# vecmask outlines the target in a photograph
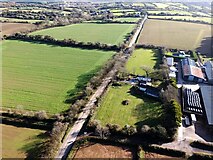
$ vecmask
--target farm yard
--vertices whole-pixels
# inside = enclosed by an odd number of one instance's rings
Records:
[[[143,95],[137,94],[135,93],[135,89],[130,85],[125,84],[120,87],[115,87],[111,86],[106,93],[106,94],[101,102],[101,104],[98,109],[97,107],[97,112],[95,115],[94,119],[101,121],[101,125],[106,125],[107,123],[120,125],[122,127],[126,125],[137,125],[135,126],[142,125],[148,125],[152,126],[160,123],[160,120],[162,111],[160,102],[158,102],[149,98],[144,97]],[[126,105],[121,104],[124,100],[128,100],[130,104]]]
[[[179,22],[163,20],[148,20],[145,24],[144,29],[138,41],[139,44],[144,44],[148,45],[150,44],[158,46],[162,46],[170,48],[184,49],[188,50],[189,49],[194,50],[200,47],[204,46],[203,41],[207,38],[211,36],[211,25],[197,24],[185,22]]]
[[[1,28],[2,35],[10,35],[17,32],[20,32],[29,30],[35,27],[36,26],[32,24],[18,23],[1,23],[2,27]]]
[[[99,67],[103,65],[114,53],[110,52],[94,50],[86,50],[66,47],[62,47],[40,44],[18,41],[11,41],[7,40],[3,42],[3,96],[2,101],[4,107],[14,108],[18,107],[23,109],[37,111],[44,110],[51,114],[57,113],[68,109],[69,105],[64,103],[68,94],[67,92],[74,92],[81,88],[97,71]]]
[[[168,20],[166,19],[181,20],[185,20],[190,21],[188,20],[193,21],[201,21],[209,23],[211,23],[211,17],[199,17],[185,16],[149,16],[149,18],[158,19],[163,19]]]
[[[19,127],[12,126],[10,125],[0,124],[1,129],[2,127],[2,132],[0,132],[0,136],[2,137],[2,147],[1,149],[3,154],[2,155],[3,158],[26,158],[28,154],[36,153],[36,152],[35,148],[38,147],[39,143],[40,143],[45,140],[45,131],[36,129],[23,128]]]
[[[74,40],[86,42],[97,42],[111,44],[119,44],[123,42],[128,33],[130,33],[133,29],[135,25],[133,24],[101,24],[87,23],[84,23],[80,24],[75,24],[67,26],[47,29],[42,30],[38,31],[32,33],[32,35],[48,35],[53,37],[57,39],[68,39],[70,38]]]
[[[107,158],[128,158],[128,159],[133,157],[132,154],[132,149],[125,147],[109,145],[97,143],[93,144],[92,144],[85,146],[80,147],[76,153],[75,154],[74,158]]]
[[[151,67],[150,68],[151,70],[154,69],[156,64],[157,60],[158,57],[156,56],[157,52],[156,50],[146,49],[136,49],[133,53],[132,55],[127,62],[126,67],[127,71],[132,74],[137,75],[145,75],[145,71],[140,67],[145,66]]]

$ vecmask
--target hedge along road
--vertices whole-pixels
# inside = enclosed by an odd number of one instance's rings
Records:
[[[100,97],[104,92],[107,87],[110,83],[113,76],[116,72],[118,70],[113,69],[108,73],[107,78],[103,79],[103,82],[92,96],[89,101],[86,105],[82,112],[79,114],[78,118],[69,132],[66,137],[59,149],[57,154],[55,158],[58,159],[66,159],[77,137],[85,122],[90,114],[90,113],[96,102],[98,97]],[[140,33],[147,18],[147,15],[145,15],[144,19],[141,23],[134,35],[128,47],[130,48],[135,44]]]

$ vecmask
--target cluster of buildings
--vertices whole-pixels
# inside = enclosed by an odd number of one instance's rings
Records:
[[[181,52],[174,53],[172,57],[168,57],[166,58],[168,67],[169,67],[170,72],[169,73],[169,77],[174,77],[175,79],[178,74],[177,80],[181,85],[182,83],[182,101],[182,108],[183,114],[187,115],[188,116],[190,120],[195,119],[191,117],[200,117],[206,121],[206,122],[209,126],[213,126],[213,63],[212,61],[208,61],[204,63],[200,62],[195,62],[187,53],[186,55],[184,51],[179,51]],[[189,88],[192,87],[193,89]],[[197,86],[199,87],[194,87]]]

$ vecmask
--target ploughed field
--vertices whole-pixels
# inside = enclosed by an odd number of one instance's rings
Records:
[[[11,126],[11,125],[0,124],[1,129],[2,127],[2,132],[0,132],[0,136],[2,137],[2,144],[1,148],[2,152],[2,157],[5,158],[25,158],[29,155],[27,154],[33,155],[31,154],[36,153],[36,149],[35,149],[41,142],[45,140],[45,131],[36,129],[32,129],[20,127]]]
[[[138,41],[139,44],[144,44],[148,45],[150,44],[158,46],[162,46],[170,48],[184,49],[188,50],[189,49],[193,50],[198,49],[202,52],[203,49],[206,49],[206,39],[208,39],[211,35],[211,25],[198,24],[185,22],[179,22],[164,20],[149,20],[145,23],[144,28]]]
[[[86,23],[82,23],[80,24],[76,24],[60,27],[51,28],[38,31],[31,33],[34,35],[48,35],[53,37],[57,39],[69,39],[69,38],[77,41],[90,42],[97,42],[109,44],[116,44],[116,45],[123,42],[128,33],[130,33],[133,29],[135,25],[133,24],[104,24]]]
[[[108,145],[96,143],[86,146],[80,147],[76,153],[74,158],[128,158],[128,159],[133,157],[132,154],[132,150],[126,147],[121,147],[110,145]]]
[[[86,50],[67,47],[63,47],[19,41],[11,41],[7,40],[2,42],[3,56],[3,95],[2,99],[3,107],[37,111],[44,110],[51,114],[57,113],[68,109],[69,105],[64,103],[69,93],[73,93],[86,83],[97,71],[114,53],[110,52],[94,50]]]
[[[1,28],[2,35],[9,35],[13,34],[17,32],[26,31],[31,29],[36,26],[32,24],[22,23],[1,23],[2,27]]]

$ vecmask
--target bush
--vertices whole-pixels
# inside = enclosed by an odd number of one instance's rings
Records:
[[[212,160],[213,159],[213,155],[210,155],[202,153],[193,153],[193,155],[187,159],[192,160]]]
[[[145,151],[152,152],[165,155],[176,157],[185,157],[186,155],[186,153],[178,150],[171,149],[159,147],[160,146],[146,145],[148,146],[143,146],[143,148]]]
[[[198,141],[194,141],[190,143],[191,146],[197,148],[205,150],[213,151],[213,144],[202,142]]]

